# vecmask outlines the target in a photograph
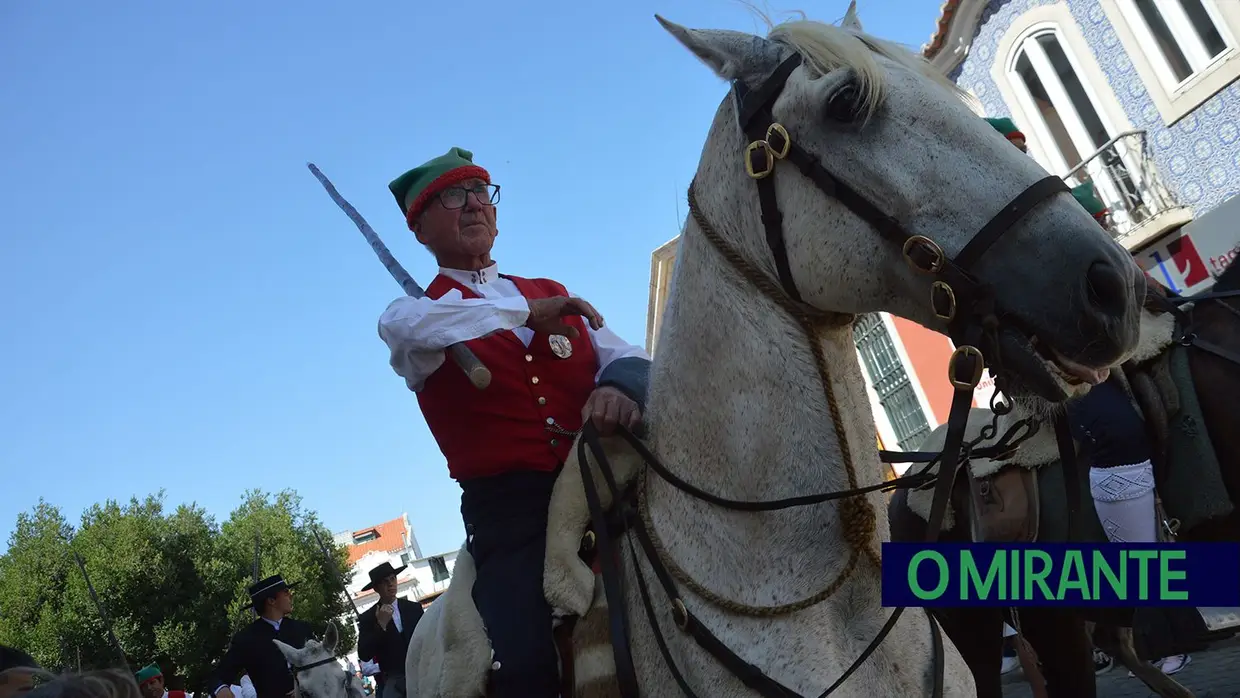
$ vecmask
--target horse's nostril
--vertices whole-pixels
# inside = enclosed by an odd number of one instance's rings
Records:
[[[1104,314],[1114,316],[1122,316],[1127,309],[1129,302],[1128,288],[1123,276],[1115,266],[1104,260],[1092,263],[1087,272],[1086,278],[1090,303],[1099,311]]]

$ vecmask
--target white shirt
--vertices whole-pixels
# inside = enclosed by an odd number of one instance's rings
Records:
[[[391,351],[390,365],[397,374],[404,378],[410,390],[420,392],[425,382],[445,361],[445,349],[452,344],[486,336],[498,331],[511,330],[527,347],[533,337],[534,331],[524,326],[529,314],[529,304],[512,281],[500,277],[496,264],[481,270],[469,271],[440,268],[439,273],[474,291],[480,298],[466,300],[458,289],[451,289],[438,300],[405,296],[394,300],[381,316],[378,325],[379,334]],[[643,348],[626,342],[605,326],[596,331],[586,322],[586,327],[598,361],[596,381],[606,367],[617,359],[631,357],[650,358]]]
[[[403,627],[401,621],[398,600],[393,600],[391,606],[393,610],[392,621],[395,625],[398,632],[399,633],[403,632]]]

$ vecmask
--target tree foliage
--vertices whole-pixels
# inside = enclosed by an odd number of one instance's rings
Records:
[[[122,661],[73,555],[79,555],[128,664],[132,670],[156,660],[173,686],[199,687],[215,661],[223,654],[232,633],[254,619],[246,588],[254,581],[256,540],[259,549],[257,574],[262,578],[276,573],[295,584],[293,615],[323,629],[329,619],[340,619],[350,607],[340,580],[346,577],[346,550],[334,543],[313,512],[303,510],[300,497],[292,490],[269,495],[257,490],[245,493],[242,504],[219,526],[200,506],[182,505],[167,513],[162,492],[123,504],[110,500],[87,509],[76,531],[57,508],[41,500],[28,512],[20,512],[6,552],[0,558],[0,643],[25,649],[47,668],[95,668],[121,665]],[[355,642],[352,622],[339,623],[339,654],[350,652]],[[332,563],[325,558],[315,538],[315,530],[331,551]]]

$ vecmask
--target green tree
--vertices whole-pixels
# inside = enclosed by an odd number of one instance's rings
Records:
[[[9,549],[0,559],[0,644],[23,648],[46,667],[70,666],[69,653],[64,646],[60,630],[62,614],[60,603],[70,579],[77,574],[69,555],[67,541],[73,530],[58,509],[41,499],[31,512],[19,512],[9,543]]]
[[[293,615],[322,630],[330,619],[342,619],[340,653],[351,651],[355,641],[353,626],[344,614],[349,607],[341,582],[346,558],[343,548],[334,546],[330,565],[313,537],[316,529],[329,546],[331,538],[312,512],[303,510],[300,497],[290,490],[273,495],[250,491],[222,527],[196,505],[182,505],[170,514],[165,512],[163,491],[123,506],[112,500],[88,508],[76,533],[56,508],[41,500],[30,513],[20,513],[7,550],[0,558],[0,643],[23,648],[47,667],[107,667],[122,663],[72,554],[80,555],[129,665],[134,668],[156,660],[168,676],[180,677],[188,688],[200,687],[208,671],[225,650],[231,633],[255,617],[243,607],[250,601],[246,589],[253,582],[254,540],[260,541],[260,577],[278,573],[297,584]]]
[[[346,549],[333,544],[329,531],[319,523],[315,514],[303,509],[301,497],[290,489],[271,495],[255,490],[245,494],[243,503],[222,526],[219,538],[224,557],[233,562],[236,582],[228,611],[234,630],[251,621],[254,616],[244,608],[250,602],[245,588],[253,582],[254,548],[257,540],[260,553],[258,579],[279,573],[287,582],[299,584],[295,589],[293,616],[324,629],[328,620],[336,620],[340,636],[338,653],[345,654],[354,648],[356,638],[354,628],[348,616],[353,613],[344,592],[343,580],[348,574]],[[324,555],[315,538],[315,530],[331,552],[331,563]]]

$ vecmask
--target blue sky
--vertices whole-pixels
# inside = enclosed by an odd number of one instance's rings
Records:
[[[5,3],[0,8],[0,153],[0,339],[0,540],[7,541],[17,514],[44,496],[74,520],[92,502],[166,489],[169,506],[193,500],[223,520],[247,488],[296,488],[332,530],[358,528],[408,512],[424,552],[443,552],[460,544],[459,493],[411,395],[391,370],[375,328],[378,315],[401,291],[304,165],[315,161],[381,234],[395,255],[425,285],[436,266],[408,232],[385,184],[398,174],[454,145],[470,149],[503,188],[495,259],[510,273],[555,278],[596,305],[622,337],[644,345],[651,250],[677,234],[686,190],[725,86],[654,22],[654,12],[687,26],[760,30],[742,4],[723,0],[511,3],[305,2]],[[938,0],[862,0],[860,16],[869,32],[919,48],[934,31]],[[831,0],[812,6],[768,6],[773,15],[798,8],[825,22],[842,18],[848,2]]]

